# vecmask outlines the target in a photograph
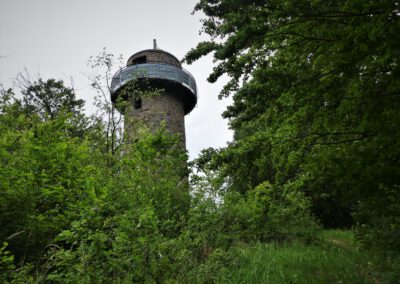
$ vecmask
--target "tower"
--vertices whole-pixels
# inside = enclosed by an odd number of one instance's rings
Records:
[[[152,130],[157,129],[162,121],[165,121],[166,128],[172,133],[180,135],[183,147],[185,144],[185,137],[184,116],[192,111],[197,102],[197,90],[196,83],[192,75],[182,67],[178,59],[170,53],[157,48],[155,40],[154,41],[154,48],[138,52],[134,54],[128,59],[126,67],[119,70],[113,77],[111,85],[111,98],[116,107],[124,114],[125,123],[124,127],[130,141],[133,141],[139,138],[136,125],[142,123]],[[129,82],[135,81],[134,87],[129,87]],[[152,95],[150,90],[156,90],[156,95]],[[123,102],[123,107],[119,106],[119,101]]]

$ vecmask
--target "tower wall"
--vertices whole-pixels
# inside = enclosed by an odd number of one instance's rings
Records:
[[[137,103],[133,95],[129,100],[125,110],[125,132],[128,138],[128,141],[132,142],[138,139],[140,135],[138,132],[140,126],[144,125],[154,132],[161,124],[164,120],[164,122],[168,131],[173,134],[178,134],[181,140],[182,146],[185,146],[184,106],[181,99],[180,95],[175,93],[173,89],[164,89],[158,96],[145,96],[141,98],[141,107],[137,107]]]

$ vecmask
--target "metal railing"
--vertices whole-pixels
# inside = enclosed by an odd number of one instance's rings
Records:
[[[143,64],[131,65],[121,68],[113,77],[111,84],[111,90],[113,94],[126,83],[132,79],[143,78],[149,78],[164,79],[176,82],[181,84],[187,88],[197,97],[197,88],[195,80],[191,74],[187,71],[178,67],[177,66],[159,63],[145,63]]]

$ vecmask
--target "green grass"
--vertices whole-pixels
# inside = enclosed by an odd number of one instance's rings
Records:
[[[332,230],[324,230],[320,232],[319,236],[318,236],[321,242],[328,242],[328,243],[342,247],[342,248],[355,249],[356,244],[356,240],[353,232],[349,230],[336,230],[330,229]]]
[[[234,269],[228,269],[232,272],[221,282],[236,283],[316,283],[320,284],[325,283],[382,283],[372,276],[368,257],[354,248],[354,237],[351,232],[332,230],[321,232],[319,244],[307,245],[296,243],[282,245],[274,244],[261,244],[250,247],[246,247],[238,248],[235,253]]]

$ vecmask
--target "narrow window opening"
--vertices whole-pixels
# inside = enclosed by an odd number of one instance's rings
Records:
[[[132,61],[132,64],[142,64],[147,62],[147,57],[145,56],[141,56],[136,58]]]
[[[142,102],[141,98],[135,98],[134,101],[134,109],[138,109],[142,108]]]

